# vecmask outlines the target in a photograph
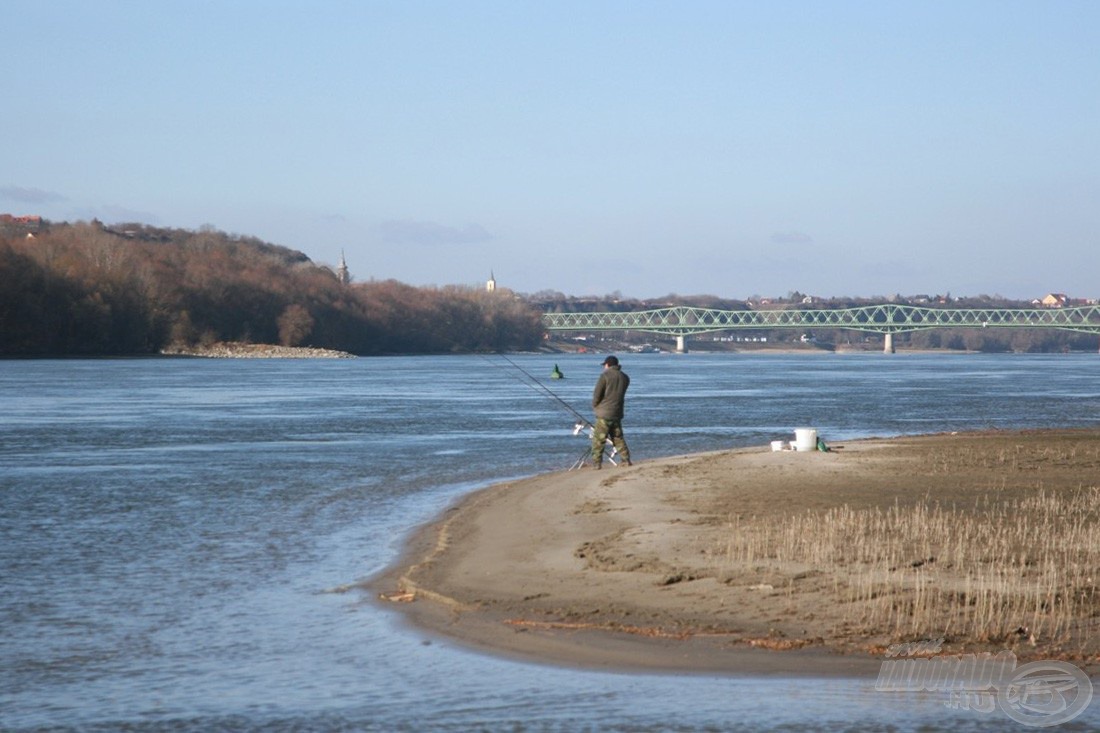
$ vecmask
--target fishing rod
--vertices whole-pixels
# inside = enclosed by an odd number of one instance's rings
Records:
[[[502,353],[495,354],[505,361],[522,374],[529,380],[525,382],[517,376],[516,379],[541,392],[555,401],[564,408],[586,427],[595,427],[588,419],[539,380],[533,375]]]
[[[578,422],[574,426],[573,435],[579,435],[586,427],[588,436],[592,437],[596,429],[594,424],[534,376],[513,361],[504,354],[498,352],[497,355],[529,380],[525,381],[516,376],[516,380],[540,391],[555,401],[575,417]],[[584,466],[591,450],[587,448],[572,465],[570,471]],[[611,446],[609,460],[616,465],[615,456],[617,451],[609,439],[605,439],[605,452],[609,444]],[[489,361],[488,357],[482,357]],[[496,367],[498,365],[490,361]]]

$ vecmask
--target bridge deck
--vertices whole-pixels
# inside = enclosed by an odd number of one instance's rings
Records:
[[[681,336],[735,329],[794,329],[827,328],[891,334],[938,328],[1010,328],[1057,329],[1100,334],[1100,306],[1093,305],[1076,307],[1015,309],[1011,308],[968,309],[940,308],[895,304],[883,304],[851,308],[799,308],[737,311],[678,306],[633,312],[547,313],[542,318],[548,331],[636,331]]]

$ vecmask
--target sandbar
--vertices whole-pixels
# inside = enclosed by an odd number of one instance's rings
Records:
[[[484,651],[543,663],[621,670],[743,675],[874,676],[884,658],[913,649],[950,655],[1010,649],[1021,659],[1068,659],[1095,675],[1100,668],[1100,552],[1095,501],[1100,485],[1100,430],[981,431],[831,442],[828,451],[774,451],[765,446],[637,461],[634,466],[563,471],[491,486],[465,497],[436,520],[414,532],[398,563],[366,583],[371,593],[419,627]],[[913,536],[893,547],[897,526]],[[969,544],[952,540],[958,534],[973,535]]]

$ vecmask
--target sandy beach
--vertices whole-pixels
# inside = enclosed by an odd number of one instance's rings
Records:
[[[874,675],[887,654],[922,653],[958,654],[1011,649],[1019,659],[1069,659],[1095,675],[1100,669],[1100,464],[1100,434],[1085,429],[952,434],[839,442],[827,452],[772,451],[766,446],[637,462],[631,467],[565,471],[493,486],[466,497],[433,523],[416,531],[399,563],[368,583],[372,592],[420,626],[479,649],[548,663],[621,669],[740,674]]]

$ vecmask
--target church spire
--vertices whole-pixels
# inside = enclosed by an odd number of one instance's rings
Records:
[[[339,282],[343,285],[347,285],[350,281],[350,275],[343,251],[342,249],[340,263],[337,272]]]

